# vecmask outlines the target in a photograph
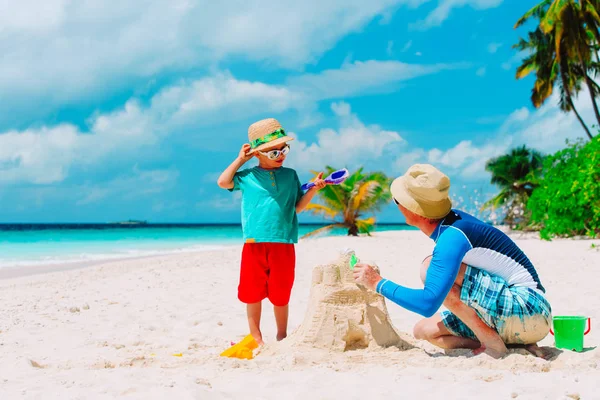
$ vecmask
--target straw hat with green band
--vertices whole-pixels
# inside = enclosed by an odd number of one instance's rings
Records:
[[[248,130],[248,137],[251,148],[249,154],[268,148],[273,147],[292,140],[293,138],[286,135],[285,131],[277,120],[273,118],[269,118],[253,123]]]
[[[427,164],[415,164],[409,168],[407,172],[393,181],[390,190],[394,199],[405,208],[414,213],[429,219],[440,219],[446,216],[451,210],[452,204],[449,198],[450,178],[431,165]]]

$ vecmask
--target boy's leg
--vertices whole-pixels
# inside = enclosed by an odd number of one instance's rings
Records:
[[[493,357],[497,358],[503,356],[507,351],[506,345],[495,330],[490,327],[480,318],[475,310],[461,301],[460,296],[463,281],[466,268],[466,264],[462,264],[455,282],[444,302],[444,306],[472,331],[478,340],[468,338],[455,335],[447,329],[440,315],[425,319],[415,325],[414,332],[415,338],[429,341],[431,343],[440,347],[448,349],[455,348],[469,348],[474,349],[474,354],[479,354],[484,351]],[[430,261],[430,256],[423,261],[421,269],[421,277],[424,278]]]
[[[277,341],[287,338],[287,332],[289,309],[289,301],[295,277],[295,249],[293,244],[279,243],[270,243],[267,257],[269,265],[268,297],[273,305],[277,328]]]
[[[284,306],[274,306],[274,312],[277,328],[277,341],[281,341],[287,337],[287,331],[289,308],[289,304]]]
[[[247,304],[247,315],[250,333],[259,345],[263,344],[262,334],[260,330],[260,323],[262,307],[262,302]]]
[[[262,334],[260,330],[260,324],[262,308],[262,301],[267,295],[267,291],[268,269],[266,259],[264,244],[260,243],[248,243],[243,246],[242,255],[240,277],[240,281],[238,289],[238,296],[239,300],[246,304],[249,329],[251,334],[260,346],[263,344]]]

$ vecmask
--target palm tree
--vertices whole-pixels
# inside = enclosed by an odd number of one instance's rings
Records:
[[[562,63],[558,62],[555,56],[553,45],[554,41],[551,34],[545,34],[538,28],[528,34],[528,40],[522,39],[513,47],[521,51],[527,51],[532,53],[522,61],[522,65],[517,68],[516,76],[519,80],[536,71],[536,78],[531,97],[533,105],[538,109],[553,94],[554,85],[558,82],[560,93],[560,100],[559,105],[561,110],[566,112],[573,111],[582,126],[591,139],[592,134],[574,105],[573,98],[581,88],[581,81],[573,71],[574,65],[567,63],[568,58],[562,57]]]
[[[581,89],[581,83],[580,74],[575,72],[576,68],[564,57],[558,62],[553,48],[554,41],[551,34],[545,34],[539,28],[528,34],[528,40],[522,39],[513,47],[521,51],[526,51],[531,54],[523,60],[522,65],[517,68],[516,78],[521,79],[535,71],[536,77],[531,97],[533,105],[538,109],[552,95],[555,83],[559,85],[560,91],[560,110],[567,112],[573,111],[588,136],[592,138],[592,134],[574,105],[573,99]]]
[[[575,108],[572,100],[581,90],[581,83],[586,82],[597,120],[600,125],[600,112],[595,98],[600,94],[600,88],[592,78],[599,71],[598,62],[593,60],[593,56],[597,54],[600,44],[600,17],[598,13],[600,0],[544,0],[530,10],[516,23],[515,29],[534,16],[541,21],[536,31],[530,33],[528,42],[522,39],[514,47],[523,50],[529,50],[532,54],[526,58],[517,71],[517,79],[523,78],[533,71],[536,71],[536,80],[532,94],[533,105],[538,107],[552,94],[552,88],[558,77],[561,88],[561,110],[574,112],[591,140],[592,135]]]
[[[491,183],[496,185],[501,189],[498,195],[484,203],[483,209],[489,208],[493,209],[503,206],[507,206],[507,214],[505,219],[512,227],[517,220],[526,220],[524,213],[525,206],[534,189],[538,186],[543,164],[544,155],[535,150],[523,146],[513,149],[507,154],[489,160],[486,164],[486,170],[492,174]]]
[[[318,203],[310,203],[305,210],[332,219],[336,222],[307,234],[303,237],[312,236],[324,232],[329,231],[337,227],[344,227],[348,229],[348,235],[357,236],[360,232],[369,234],[375,223],[375,218],[371,216],[365,219],[366,214],[371,214],[379,210],[392,199],[389,189],[391,179],[381,172],[363,173],[363,168],[360,168],[339,185],[328,185],[318,192],[318,198],[322,201]],[[325,177],[336,170],[328,165],[324,173]]]

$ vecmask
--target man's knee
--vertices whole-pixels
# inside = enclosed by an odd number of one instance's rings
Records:
[[[413,329],[413,335],[416,339],[421,340],[425,340],[429,339],[431,332],[428,319],[424,319],[416,323]]]

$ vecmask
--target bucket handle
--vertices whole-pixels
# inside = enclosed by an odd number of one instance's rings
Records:
[[[591,318],[588,318],[587,321],[588,328],[587,329],[584,333],[584,336],[588,334],[591,330]],[[551,325],[550,329],[550,333],[554,336],[554,333]]]
[[[588,318],[587,323],[588,321],[588,327],[586,331],[585,330],[584,335],[587,335],[591,330],[591,318]]]

